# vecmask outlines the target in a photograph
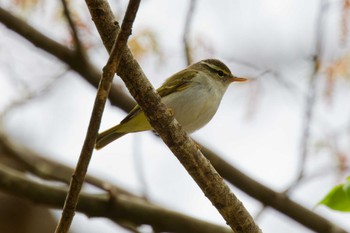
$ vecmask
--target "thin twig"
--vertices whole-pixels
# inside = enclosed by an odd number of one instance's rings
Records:
[[[184,28],[183,37],[184,49],[186,60],[187,65],[193,64],[192,63],[193,61],[191,47],[189,41],[189,36],[194,12],[197,0],[191,0],[189,4],[189,6],[185,20],[185,24]]]
[[[85,57],[84,54],[82,47],[82,44],[78,34],[78,31],[74,23],[67,3],[66,0],[61,0],[63,7],[63,11],[66,18],[70,27],[72,32],[75,49],[76,53],[82,57]]]
[[[296,177],[295,181],[283,192],[288,193],[295,188],[303,178],[305,174],[306,162],[308,156],[312,121],[313,122],[314,108],[316,101],[317,96],[316,89],[317,91],[317,86],[321,64],[321,60],[323,51],[322,49],[323,43],[323,33],[324,17],[325,11],[327,7],[325,0],[320,1],[319,11],[317,17],[315,35],[316,42],[315,45],[315,54],[313,57],[313,72],[309,80],[308,91],[306,94],[304,115],[303,130],[301,139],[300,144],[300,151],[299,170]]]
[[[139,6],[140,0],[130,0],[122,25],[121,29],[114,44],[113,48],[107,63],[103,70],[102,78],[98,89],[87,133],[75,171],[72,177],[68,193],[63,209],[62,216],[56,229],[56,233],[67,233],[73,220],[75,210],[78,202],[78,198],[85,178],[94,147],[95,142],[98,132],[104,108],[111,86],[114,75],[118,68],[122,55],[122,51],[126,46],[128,38],[131,34],[131,29]]]
[[[308,156],[310,136],[311,132],[311,125],[313,120],[314,110],[314,106],[316,102],[316,81],[318,74],[318,70],[317,65],[313,66],[315,67],[312,75],[309,80],[309,85],[307,94],[306,94],[304,115],[303,130],[302,136],[301,139],[301,146],[299,166],[299,171],[297,177],[296,182],[300,181],[303,177],[305,172],[306,162]],[[316,59],[315,62],[319,62]]]

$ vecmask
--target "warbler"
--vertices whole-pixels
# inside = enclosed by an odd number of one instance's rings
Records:
[[[226,65],[222,62],[216,59],[206,59],[193,64],[169,77],[157,91],[161,97],[163,102],[173,111],[176,119],[188,133],[192,133],[207,124],[213,117],[217,111],[223,96],[231,82],[242,82],[248,79],[234,76]],[[96,141],[95,148],[100,149],[115,140],[129,133],[144,131],[153,129],[140,107],[137,104],[122,121],[117,125],[99,134]]]

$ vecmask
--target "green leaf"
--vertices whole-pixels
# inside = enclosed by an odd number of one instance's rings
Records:
[[[324,199],[319,202],[319,204],[322,204],[334,210],[336,210],[346,212],[350,212],[350,183],[349,178],[348,180],[345,184],[341,184],[334,187],[324,198]]]
[[[346,182],[343,187],[344,191],[348,196],[349,198],[350,196],[350,175],[348,178],[347,176]]]

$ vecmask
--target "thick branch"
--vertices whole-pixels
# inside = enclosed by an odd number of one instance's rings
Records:
[[[43,179],[53,181],[57,181],[69,184],[74,169],[58,162],[48,159],[47,156],[41,155],[30,149],[19,144],[15,143],[11,141],[4,135],[0,134],[0,150],[3,156],[6,156],[22,165],[29,172]],[[131,193],[126,190],[106,182],[93,176],[87,175],[85,181],[90,184],[98,188],[116,193],[127,195],[139,198],[139,197]]]
[[[209,223],[151,204],[130,197],[125,195],[119,194],[115,197],[117,199],[112,199],[107,195],[92,195],[83,192],[80,197],[77,210],[85,214],[90,217],[106,217],[119,224],[122,220],[132,222],[138,225],[145,224],[151,225],[160,231],[169,232],[197,232],[210,233],[214,232],[221,233],[228,233],[233,232],[228,228]],[[60,208],[64,201],[67,191],[66,189],[44,185],[28,179],[21,174],[5,166],[0,165],[0,189],[8,193],[40,204],[49,206],[53,208]]]

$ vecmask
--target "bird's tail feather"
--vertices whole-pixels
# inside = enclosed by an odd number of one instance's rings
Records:
[[[117,125],[103,132],[98,135],[96,140],[95,147],[96,149],[100,149],[104,147],[110,143],[128,133],[118,132],[119,126],[120,125]]]

